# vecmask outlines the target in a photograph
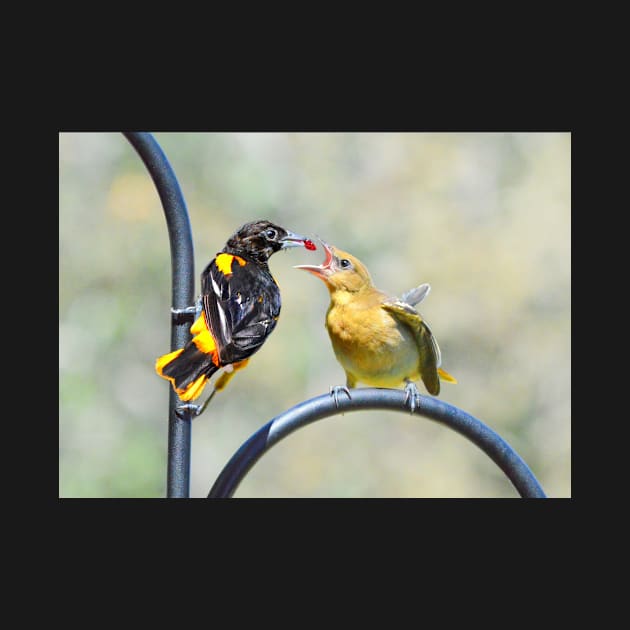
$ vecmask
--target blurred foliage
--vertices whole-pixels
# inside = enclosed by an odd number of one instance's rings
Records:
[[[368,267],[377,287],[398,295],[421,282],[430,282],[433,292],[420,308],[441,345],[444,367],[459,379],[459,385],[443,384],[441,398],[471,413],[501,434],[525,460],[551,498],[571,495],[570,133],[155,133],[181,184],[193,226],[196,277],[233,231],[246,221],[266,217],[296,232],[318,236],[358,256]],[[115,133],[61,133],[59,137],[60,393],[59,495],[63,497],[165,497],[168,384],[154,374],[154,358],[169,350],[171,265],[166,225],[156,190],[141,160],[123,136]],[[490,459],[462,436],[431,421],[397,412],[356,412],[310,424],[278,444],[254,467],[237,491],[237,497],[516,497],[516,490]],[[335,360],[323,322],[329,295],[323,283],[291,266],[322,261],[321,248],[314,252],[294,249],[271,258],[270,267],[283,291],[283,312],[270,340],[193,425],[191,497],[203,497],[235,450],[262,424],[294,405],[344,382],[344,373]]]

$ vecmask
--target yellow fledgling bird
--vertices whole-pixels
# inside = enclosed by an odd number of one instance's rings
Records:
[[[320,265],[299,265],[295,267],[309,272],[323,280],[329,290],[331,299],[325,322],[336,357],[346,373],[346,387],[337,386],[330,389],[336,403],[338,393],[343,390],[350,397],[348,389],[356,386],[359,381],[371,386],[396,388],[405,385],[406,397],[412,412],[418,404],[419,392],[413,381],[421,379],[430,394],[437,396],[440,391],[440,379],[456,384],[457,380],[441,368],[441,353],[436,340],[426,322],[414,307],[426,297],[430,289],[427,283],[406,292],[399,300],[375,288],[367,269],[355,256],[322,242],[327,259]]]

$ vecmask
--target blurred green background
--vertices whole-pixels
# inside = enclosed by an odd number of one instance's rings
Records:
[[[299,233],[320,237],[356,255],[367,265],[377,287],[398,295],[421,282],[430,282],[433,291],[420,308],[440,343],[444,368],[458,378],[459,385],[443,384],[440,398],[469,412],[498,432],[525,459],[550,498],[571,496],[570,261],[571,134],[567,133],[154,133],[176,173],[190,213],[195,251],[196,294],[201,270],[243,222],[265,217]],[[154,374],[154,358],[170,350],[170,252],[165,220],[156,190],[141,160],[121,133],[59,133],[60,354],[59,497],[165,497],[168,383]],[[320,421],[301,429],[272,448],[247,475],[235,497],[518,497],[517,492],[496,465],[466,438],[430,420],[396,412],[355,412]],[[297,248],[271,258],[270,267],[282,290],[282,315],[271,338],[193,425],[191,497],[204,497],[233,452],[263,423],[301,401],[328,392],[330,385],[344,384],[344,372],[336,362],[324,325],[329,293],[321,281],[291,266],[323,261],[321,247],[315,253]]]

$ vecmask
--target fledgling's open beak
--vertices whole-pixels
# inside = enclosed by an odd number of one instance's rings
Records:
[[[324,261],[321,265],[298,265],[293,268],[305,270],[309,272],[325,281],[334,271],[333,267],[334,255],[333,251],[330,246],[321,239],[322,238],[317,237],[324,249],[326,257]]]
[[[309,250],[314,250],[317,248],[314,244],[310,239],[287,230],[286,236],[282,237],[279,242],[281,242],[281,249],[285,249],[302,246]]]

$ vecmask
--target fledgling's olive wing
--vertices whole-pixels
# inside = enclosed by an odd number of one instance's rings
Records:
[[[441,354],[437,342],[428,325],[417,311],[407,303],[397,301],[383,303],[382,307],[391,314],[401,323],[407,326],[413,333],[418,347],[419,355],[419,369],[422,380],[429,393],[437,396],[440,391],[440,385],[438,369],[441,363]]]
[[[424,283],[404,293],[401,298],[401,302],[414,306],[418,304],[424,300],[428,295],[431,289],[430,284]]]

